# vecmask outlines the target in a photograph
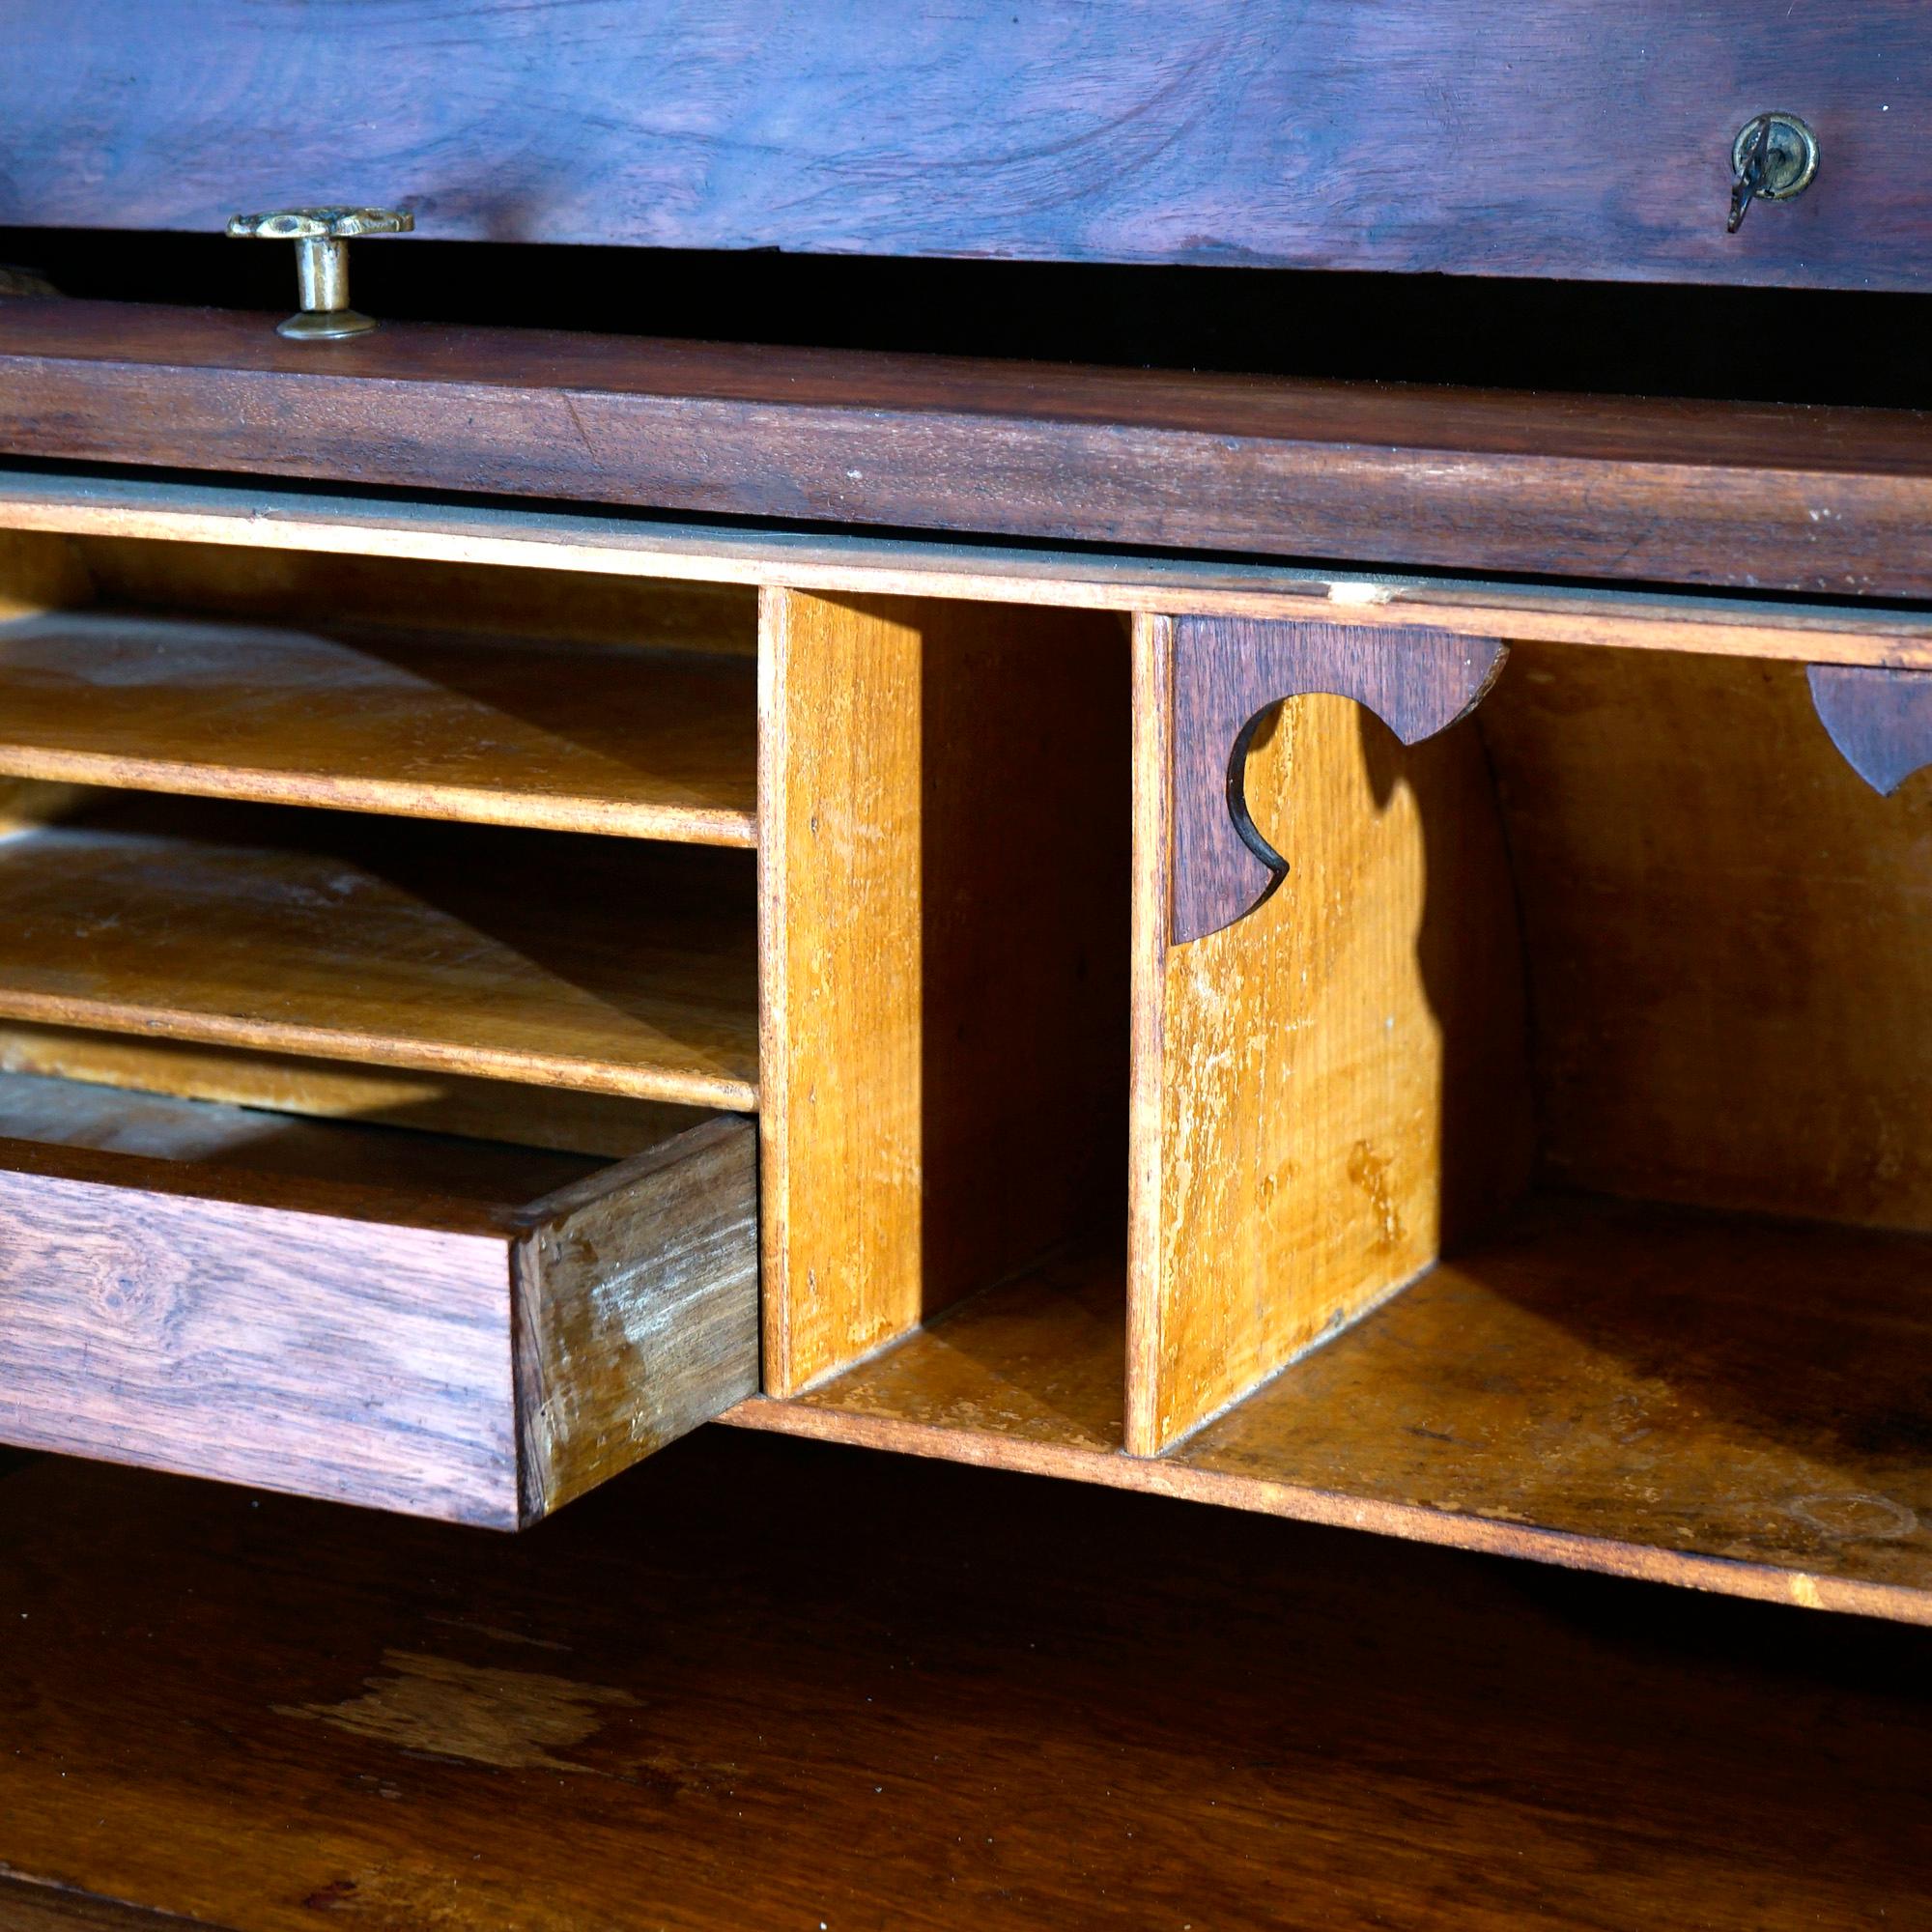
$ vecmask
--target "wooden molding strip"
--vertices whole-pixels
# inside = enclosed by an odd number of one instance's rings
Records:
[[[26,457],[225,470],[355,484],[589,500],[684,512],[1167,548],[1860,596],[1931,596],[1932,440],[1918,412],[1489,392],[408,325],[324,346],[287,343],[258,314],[23,298],[0,305],[0,449]]]
[[[1282,699],[1318,693],[1343,696],[1374,712],[1407,746],[1446,728],[1472,710],[1502,669],[1508,647],[1499,640],[1463,638],[1432,628],[1368,634],[1348,625],[1183,618],[1172,625],[1173,676],[1171,939],[1177,946],[1220,930],[1250,913],[1279,886],[1288,867],[1257,829],[1247,807],[1245,774],[1249,743],[1264,713]]]
[[[1932,611],[1620,586],[1510,583],[1424,575],[1342,572],[1177,554],[1015,547],[976,539],[919,539],[830,530],[758,529],[626,513],[403,495],[322,495],[294,485],[54,471],[0,464],[0,530],[599,574],[653,581],[797,588],[824,594],[913,595],[1166,614],[1347,621],[1365,627],[1427,624],[1461,635],[1814,662],[1932,668]]]
[[[1807,672],[1814,704],[1825,728],[1849,764],[1881,795],[1890,795],[1912,775],[1932,762],[1932,676],[1922,671],[1836,665],[1813,665]]]

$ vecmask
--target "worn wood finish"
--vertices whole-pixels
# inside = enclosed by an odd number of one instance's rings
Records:
[[[210,1927],[209,1921],[199,1918],[191,1919],[104,1898],[56,1884],[40,1884],[0,1875],[0,1920],[13,1932],[184,1932],[184,1928],[195,1928],[195,1932],[238,1932],[238,1928]]]
[[[203,806],[174,813],[160,800],[128,801],[0,843],[0,1017],[746,1110],[756,1106],[756,1009],[753,878],[749,855],[496,831],[490,835],[393,821]]]
[[[9,1749],[0,1755],[0,1858],[9,1869],[245,1932],[341,1924],[398,1932],[575,1932],[641,1926],[982,1928],[1281,1926],[1300,1932],[1520,1932],[1523,1926],[1698,1925],[1732,1932],[1918,1922],[1932,1888],[1919,1799],[1931,1728],[1920,1634],[1541,1574],[1273,1522],[708,1431],[526,1539],[508,1541],[47,1460],[8,1484],[0,1519]]]
[[[1880,793],[1889,795],[1932,759],[1932,680],[1918,672],[1859,667],[1821,665],[1810,667],[1808,680],[1819,718],[1847,761]]]
[[[22,9],[0,100],[12,136],[0,220],[24,225],[218,230],[232,210],[337,199],[412,207],[423,237],[725,249],[1267,266],[1893,289],[1932,287],[1932,204],[1912,164],[1932,138],[1932,117],[1911,85],[1929,53],[1921,13],[1907,0],[1866,0],[1855,18],[1799,8],[1769,30],[1748,0],[1641,1],[1607,13],[1581,0],[1483,1],[1447,13],[1415,0],[1365,10],[1345,0],[1195,0],[1135,9],[1104,30],[1072,0],[1026,13],[869,1],[783,25],[757,0],[690,11],[631,0],[489,0],[453,35],[427,38],[407,0],[365,0],[352,22],[287,1],[212,0],[188,15],[120,0]],[[1811,192],[1725,235],[1732,137],[1750,116],[1776,105],[1801,113],[1821,132],[1826,161]],[[1630,166],[1606,168],[1592,125],[1635,132]]]
[[[761,787],[764,1226],[767,1385],[787,1393],[865,1354],[960,1294],[1006,1275],[1086,1224],[1121,1214],[1126,1157],[1129,735],[1126,641],[1106,616],[908,600],[832,600],[776,591],[766,599]]]
[[[833,594],[904,595],[1132,612],[1347,622],[1366,628],[1428,626],[1469,637],[1532,636],[1545,640],[1791,660],[1932,667],[1932,616],[1910,610],[1576,584],[1532,584],[1313,569],[1171,554],[1095,552],[868,535],[841,529],[762,529],[560,508],[403,497],[320,496],[289,485],[49,472],[0,464],[0,527],[39,546],[77,534],[92,579],[118,596],[180,603],[179,582],[198,610],[237,577],[244,551],[260,562],[233,614],[298,618],[341,573],[371,582],[386,622],[420,620],[421,603],[398,604],[397,561],[423,564],[439,611],[453,593],[490,621],[527,603],[543,636],[578,635],[577,614],[588,608],[608,612],[594,635],[636,639],[639,590],[649,597],[650,641],[667,646],[688,633],[666,627],[664,613],[697,599],[689,635],[705,649],[725,649],[737,620],[722,628],[703,599],[760,585]],[[167,568],[170,555],[220,556],[220,564]],[[264,603],[261,583],[294,584]],[[144,559],[140,573],[101,557]],[[515,584],[563,586],[517,596]]]
[[[736,1425],[1080,1481],[1772,1602],[1932,1625],[1932,1484],[1922,1453],[1926,1242],[1924,1237],[1551,1194],[1526,1206],[1157,1459],[1120,1453],[1120,1256],[1101,1248],[973,1298],[900,1345],[793,1402],[752,1401],[724,1418]]]
[[[1371,710],[1406,746],[1446,728],[1474,708],[1503,668],[1506,645],[1423,628],[1376,632],[1339,623],[1268,624],[1250,620],[1185,617],[1168,626],[1173,716],[1170,786],[1171,937],[1177,945],[1218,931],[1252,911],[1285,877],[1285,863],[1255,827],[1246,797],[1246,763],[1252,737],[1271,705],[1298,696],[1332,693]]]
[[[10,1345],[0,1370],[0,1439],[507,1529],[529,1523],[756,1387],[755,1188],[751,1126],[720,1119],[702,1123],[636,1160],[579,1179],[587,1163],[563,1156],[270,1116],[8,1074],[0,1083],[0,1296]],[[529,1192],[564,1183],[526,1207],[508,1186],[521,1177]]]
[[[751,663],[680,652],[535,644],[402,634],[355,635],[91,611],[70,611],[0,625],[0,772],[48,780],[467,821],[746,847],[755,839],[755,687]]]
[[[1932,1105],[1932,918],[1924,895],[1929,801],[1917,791],[1881,799],[1843,760],[1814,715],[1804,673],[1797,667],[1523,644],[1476,720],[1498,776],[1515,867],[1536,1024],[1536,1071],[1544,1166],[1558,1180],[1623,1193],[1897,1227],[1932,1229],[1932,1158],[1915,1126]]]
[[[642,340],[639,338],[399,325],[318,352],[281,339],[255,315],[100,302],[0,303],[0,448],[21,456],[210,469],[412,488],[587,499],[673,510],[1401,564],[1893,597],[1932,595],[1932,566],[1918,538],[1932,513],[1932,440],[1916,412],[1537,395]]]
[[[1171,625],[1151,618],[1138,627],[1134,1129],[1127,1446],[1153,1455],[1430,1264],[1445,1240],[1477,1225],[1523,1182],[1529,1155],[1528,1087],[1520,946],[1507,860],[1480,744],[1467,729],[1406,751],[1376,719],[1339,696],[1293,699],[1256,739],[1246,782],[1264,837],[1287,860],[1293,884],[1237,924],[1182,946],[1168,943],[1170,781],[1186,767],[1171,747],[1180,720]]]
[[[621,1159],[676,1132],[690,1120],[685,1108],[587,1093],[310,1058],[269,1055],[185,1041],[0,1021],[0,1071],[59,1077],[79,1083],[327,1120],[340,1119]]]
[[[334,1204],[350,1189],[399,1191],[484,1208],[549,1194],[604,1170],[598,1159],[507,1143],[282,1115],[266,1109],[118,1089],[80,1080],[9,1071],[0,1077],[0,1126],[9,1140],[185,1164],[184,1175],[200,1163],[298,1186],[321,1185]],[[666,1110],[673,1135],[696,1122],[690,1110]]]

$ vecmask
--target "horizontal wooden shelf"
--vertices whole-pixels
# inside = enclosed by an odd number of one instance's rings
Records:
[[[80,611],[51,612],[0,626],[0,774],[467,821],[740,846],[755,844],[755,665],[746,656],[394,633],[336,635],[244,623]]]
[[[1230,1505],[1758,1597],[1932,1624],[1932,1464],[1926,1458],[1925,1361],[1932,1352],[1932,1238],[1574,1196],[1535,1196],[1495,1236],[1452,1258],[1156,1461],[1120,1455],[1123,1305],[1119,1258],[1090,1254],[977,1297],[895,1349],[788,1404],[753,1401],[730,1418],[751,1425],[1190,1495]]]
[[[756,980],[753,868],[749,854],[256,808],[169,805],[152,799],[0,839],[0,1017],[469,1075],[744,1111],[756,1106]]]

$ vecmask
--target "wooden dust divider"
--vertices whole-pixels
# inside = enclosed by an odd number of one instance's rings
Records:
[[[1125,1447],[1154,1456],[1433,1264],[1446,1239],[1485,1218],[1525,1183],[1532,1141],[1523,1061],[1524,1015],[1509,862],[1481,748],[1470,734],[1433,735],[1474,700],[1494,669],[1491,648],[1427,631],[1379,637],[1339,625],[1296,626],[1144,616],[1136,622],[1133,1155]],[[1284,891],[1236,835],[1229,805],[1244,773],[1248,820],[1285,839]],[[1369,744],[1363,705],[1381,707],[1424,745]],[[1418,648],[1440,678],[1383,688]],[[1184,838],[1190,806],[1201,831],[1229,849],[1192,853]]]

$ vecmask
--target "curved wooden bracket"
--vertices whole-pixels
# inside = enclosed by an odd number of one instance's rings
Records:
[[[1932,762],[1932,671],[1814,664],[1807,670],[1815,710],[1833,743],[1856,772],[1882,795],[1889,795],[1915,772]]]
[[[1232,925],[1264,901],[1286,874],[1287,865],[1256,828],[1246,807],[1245,764],[1253,733],[1267,710],[1288,697],[1320,694],[1345,696],[1376,713],[1405,744],[1418,743],[1471,712],[1502,669],[1508,647],[1496,639],[1464,637],[1434,628],[1223,618],[1178,618],[1173,623],[1170,820],[1172,944],[1185,943]]]

